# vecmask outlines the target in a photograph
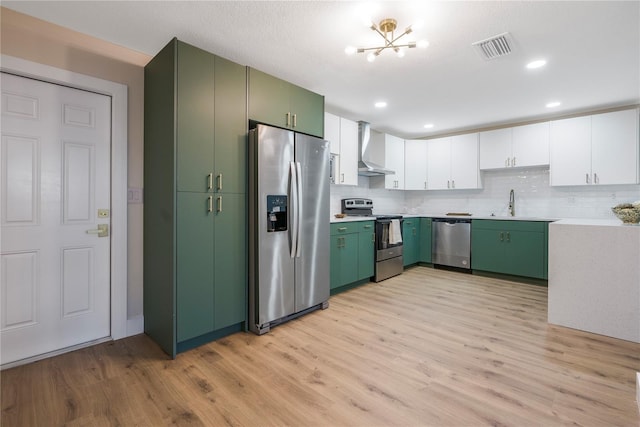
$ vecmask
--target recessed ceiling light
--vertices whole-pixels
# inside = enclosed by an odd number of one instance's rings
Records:
[[[561,105],[561,102],[557,101],[553,101],[546,104],[546,107],[549,108],[553,108],[557,107]]]
[[[425,124],[424,127],[424,128],[429,129],[433,128],[434,126],[434,124],[430,123],[429,124]]]
[[[377,108],[385,108],[387,106],[387,102],[383,101],[379,101],[374,104],[374,106]]]
[[[526,65],[526,68],[530,69],[534,69],[542,67],[546,65],[546,60],[540,59],[541,60],[536,60],[531,62]]]

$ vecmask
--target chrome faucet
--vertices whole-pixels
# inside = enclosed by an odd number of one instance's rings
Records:
[[[511,217],[515,216],[515,194],[513,189],[510,190],[509,200],[509,204],[508,209],[509,207],[509,213]]]

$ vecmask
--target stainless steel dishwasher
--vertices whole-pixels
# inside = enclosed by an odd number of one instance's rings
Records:
[[[453,219],[437,218],[433,219],[432,236],[432,263],[435,265],[441,265],[466,269],[471,269],[471,264],[470,260],[471,254],[471,221],[468,219]]]

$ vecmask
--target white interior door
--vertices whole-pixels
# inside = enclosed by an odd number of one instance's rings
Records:
[[[111,97],[2,73],[0,84],[2,89],[1,212],[1,227],[0,363],[4,364],[110,336],[110,237],[93,234],[100,224],[110,229],[110,161]]]

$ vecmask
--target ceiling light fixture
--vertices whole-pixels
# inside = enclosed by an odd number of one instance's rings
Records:
[[[425,123],[424,128],[429,129],[433,128],[434,126],[434,124],[428,123],[430,124],[426,124]]]
[[[536,60],[531,62],[526,65],[526,68],[530,69],[534,69],[542,67],[546,65],[546,60],[540,59],[542,60]]]
[[[397,27],[397,20],[388,18],[383,20],[377,25],[372,22],[368,24],[369,28],[379,34],[384,40],[384,45],[372,47],[361,47],[357,48],[350,46],[345,49],[345,53],[349,55],[356,53],[362,53],[369,52],[366,59],[372,63],[384,50],[388,49],[393,50],[400,58],[405,55],[405,48],[426,48],[429,42],[422,40],[418,42],[413,41],[409,41],[404,44],[398,44],[399,40],[406,35],[411,33],[413,29],[411,25],[406,28],[400,35],[395,36],[395,31]]]
[[[548,108],[552,108],[557,107],[561,105],[561,102],[557,101],[553,101],[546,104],[547,109]]]
[[[377,102],[373,105],[377,108],[385,108],[387,106],[387,102],[383,101],[378,101],[380,102]]]

